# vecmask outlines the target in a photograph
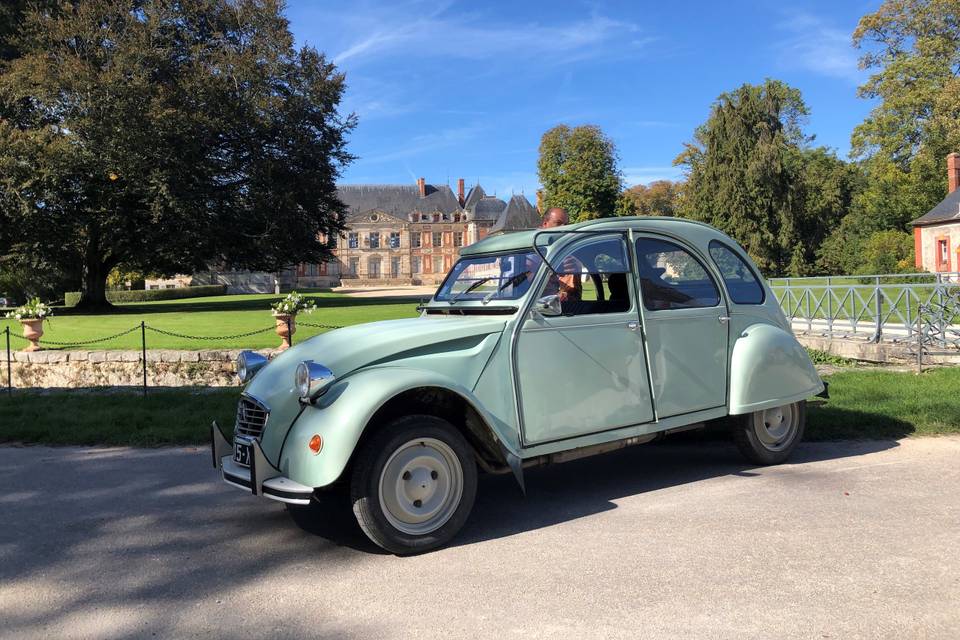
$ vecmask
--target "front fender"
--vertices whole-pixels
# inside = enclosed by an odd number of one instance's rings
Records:
[[[289,430],[281,449],[279,467],[283,475],[299,483],[316,488],[331,484],[343,473],[365,428],[373,416],[385,403],[402,392],[421,387],[438,387],[457,393],[473,406],[489,427],[495,423],[471,391],[450,378],[436,372],[405,367],[382,366],[366,369],[337,382],[312,405],[305,408]],[[308,448],[308,443],[315,433],[321,436],[323,443],[320,453],[316,455]],[[503,436],[497,436],[506,448]]]
[[[744,414],[759,410],[780,406],[811,397],[823,391],[824,385],[807,353],[792,334],[779,327],[767,324],[753,324],[743,331],[734,344],[731,357],[730,372],[730,400],[729,413],[733,415]]]

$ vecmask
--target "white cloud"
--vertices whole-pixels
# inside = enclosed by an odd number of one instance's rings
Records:
[[[413,158],[423,154],[453,147],[474,140],[480,136],[486,127],[474,125],[446,129],[410,137],[408,142],[400,148],[370,155],[363,155],[362,159],[364,163],[384,163]]]
[[[505,24],[495,18],[461,11],[455,14],[447,11],[449,5],[444,4],[427,12],[422,3],[411,3],[402,6],[390,5],[363,12],[369,18],[348,20],[347,29],[354,37],[332,60],[341,67],[345,62],[358,64],[368,58],[399,54],[410,58],[425,57],[443,57],[478,60],[485,60],[505,56],[528,63],[537,61],[555,64],[610,55],[647,46],[654,38],[646,34],[635,24],[595,14],[588,17],[560,24]],[[607,47],[613,41],[619,42],[620,47]]]
[[[780,30],[788,34],[779,44],[779,63],[785,67],[804,69],[818,74],[842,79],[857,83],[863,80],[862,72],[858,68],[858,55],[851,42],[851,32],[838,28],[815,16],[799,13],[779,25]]]

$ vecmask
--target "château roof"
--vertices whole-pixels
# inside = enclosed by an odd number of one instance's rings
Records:
[[[403,218],[413,212],[430,212],[453,213],[461,211],[458,200],[452,189],[447,185],[439,186],[427,184],[425,188],[426,197],[420,198],[418,185],[338,185],[338,197],[348,208],[351,213],[363,213],[374,210],[382,211]]]

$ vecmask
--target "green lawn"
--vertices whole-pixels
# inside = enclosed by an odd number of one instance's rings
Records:
[[[206,444],[211,420],[216,419],[225,427],[231,427],[239,388],[199,390],[150,390],[146,399],[131,391],[80,390],[67,392],[19,392],[10,397],[0,393],[0,441],[51,444],[96,444],[150,446],[165,444]],[[932,370],[921,375],[886,371],[853,369],[828,376],[831,398],[825,405],[809,406],[807,440],[864,439],[885,439],[955,433],[960,433],[960,368]]]
[[[75,342],[96,339],[136,327],[136,331],[122,337],[78,348],[91,349],[140,349],[141,341],[139,325],[142,320],[150,327],[182,334],[201,336],[219,336],[240,334],[261,329],[271,330],[251,336],[221,340],[212,338],[190,339],[165,335],[147,330],[147,349],[170,349],[265,348],[279,346],[279,339],[272,330],[274,321],[270,313],[270,304],[281,297],[272,295],[234,295],[143,303],[118,304],[115,313],[100,315],[83,315],[64,308],[56,308],[54,317],[44,324],[44,341]],[[380,320],[412,317],[416,315],[417,302],[392,299],[358,298],[323,292],[307,294],[319,307],[314,313],[299,316],[299,320],[305,323],[341,326]],[[326,330],[300,325],[294,337],[295,342],[315,335]],[[12,320],[0,320],[0,333],[6,325],[12,327],[13,336],[21,335],[20,324]],[[15,349],[22,348],[26,343],[14,337],[10,346]]]

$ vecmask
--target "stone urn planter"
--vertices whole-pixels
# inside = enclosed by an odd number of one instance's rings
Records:
[[[21,351],[29,352],[40,351],[43,348],[37,343],[43,334],[43,318],[32,318],[30,319],[21,319],[19,320],[23,327],[23,337],[31,343]]]
[[[296,332],[296,315],[286,314],[274,314],[276,325],[275,329],[277,335],[281,338],[282,342],[278,350],[283,351],[291,347],[291,335]]]

